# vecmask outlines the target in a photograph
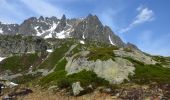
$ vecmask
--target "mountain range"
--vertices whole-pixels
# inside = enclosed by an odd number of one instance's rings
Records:
[[[29,18],[19,25],[20,24],[6,24],[0,23],[0,34],[7,35],[13,35],[20,34],[28,36],[38,36],[46,39],[47,38],[56,38],[60,39],[69,38],[75,38],[81,40],[89,40],[98,41],[102,42],[107,43],[121,47],[125,47],[125,43],[107,26],[102,25],[102,24],[97,16],[89,14],[86,18],[69,19],[68,20],[64,14],[61,19],[59,19],[55,17],[46,17],[40,16],[39,18],[33,17]]]

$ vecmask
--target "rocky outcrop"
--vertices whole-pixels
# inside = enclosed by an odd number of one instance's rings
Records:
[[[134,50],[129,52],[122,50],[114,50],[114,52],[116,56],[125,57],[129,57],[138,61],[142,62],[146,64],[156,64],[157,62],[156,61],[152,59],[152,57],[146,55],[140,51],[138,50]]]
[[[80,86],[80,82],[77,82],[72,84],[72,88],[74,96],[76,96],[80,94],[82,90],[83,92],[84,89]]]
[[[74,27],[74,31],[70,33],[72,37],[74,37],[78,39],[81,39],[89,41],[99,41],[110,44],[122,47],[124,47],[125,44],[123,42],[118,36],[113,33],[111,29],[107,26],[103,26],[98,17],[94,15],[94,16],[90,14],[89,15],[75,26]]]
[[[0,36],[0,53],[1,57],[9,56],[13,54],[17,54],[30,53],[39,52],[46,51],[47,47],[48,47],[48,43],[45,42],[42,38],[38,37],[34,37],[30,36],[26,37],[20,36],[22,35],[11,36],[5,35],[7,36],[2,35],[4,36]]]
[[[107,61],[102,61],[98,59],[99,60],[93,61],[88,61],[87,58],[86,58],[81,55],[81,57],[79,57],[76,59],[73,58],[75,57],[68,59],[67,58],[68,62],[65,69],[67,71],[68,75],[70,74],[77,73],[83,70],[91,71],[95,72],[98,76],[99,77],[106,79],[108,81],[113,84],[117,84],[122,83],[126,78],[128,81],[128,77],[131,73],[131,75],[135,74],[132,72],[136,69],[134,68],[132,63],[125,59],[119,58],[115,58],[115,61],[114,61],[111,59],[105,60]],[[86,54],[84,53],[80,53],[84,55]]]
[[[0,22],[0,34],[9,35],[13,35],[17,34],[19,29],[19,25],[17,24],[5,24]]]

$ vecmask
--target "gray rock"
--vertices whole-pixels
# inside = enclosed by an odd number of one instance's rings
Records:
[[[39,52],[46,51],[47,47],[48,47],[48,43],[45,42],[42,38],[38,37],[34,37],[30,36],[28,37],[24,37],[20,35],[14,36],[8,36],[4,35],[2,36],[1,34],[0,39],[0,53],[1,57],[5,56],[9,56],[13,54],[17,54],[30,53]]]
[[[95,72],[98,76],[99,77],[103,78],[110,82],[112,84],[118,84],[122,83],[126,78],[128,81],[128,76],[134,74],[134,72],[133,72],[135,69],[132,63],[129,61],[125,59],[121,58],[115,58],[115,61],[114,61],[111,59],[105,60],[107,61],[102,61],[98,59],[99,60],[93,61],[88,61],[87,58],[85,58],[84,52],[80,52],[82,53],[81,57],[80,57],[76,59],[74,57],[78,54],[76,54],[72,57],[71,58],[67,58],[68,63],[67,64],[65,68],[66,72],[67,70],[68,75],[70,74],[77,73],[83,70],[91,71]]]
[[[76,96],[80,94],[82,90],[83,92],[84,89],[80,86],[80,82],[77,82],[72,84],[72,88],[74,96]]]
[[[0,23],[0,32],[3,32],[1,34],[5,34],[14,35],[19,34],[35,36],[39,36],[45,38],[71,38],[69,37],[75,38],[79,40],[92,41],[96,41],[114,45],[121,47],[125,47],[125,43],[107,26],[103,26],[99,19],[96,15],[93,15],[89,14],[86,18],[82,19],[67,19],[65,15],[63,15],[61,19],[55,18],[57,17],[53,17],[47,18],[49,17],[44,18],[43,16],[38,17],[40,18],[32,17],[30,18],[25,20],[24,22],[19,25],[17,24],[4,24]]]
[[[19,29],[19,25],[17,24],[5,24],[0,22],[0,34],[9,35],[13,35],[17,34]]]
[[[67,16],[63,15],[58,25],[55,30],[57,33],[62,31],[62,29],[63,31],[66,25],[66,17]]]
[[[127,52],[123,50],[114,50],[114,52],[116,56],[125,57],[129,57],[141,62],[145,63],[146,64],[156,64],[157,62],[156,61],[152,59],[152,57],[146,55],[142,52],[138,50],[134,50],[131,52]]]

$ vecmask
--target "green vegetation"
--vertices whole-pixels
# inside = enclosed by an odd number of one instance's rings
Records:
[[[90,84],[94,84],[96,86],[106,85],[106,87],[109,83],[109,82],[102,78],[99,78],[93,71],[89,71],[83,70],[81,72],[70,75],[67,76],[68,80],[70,80],[72,83],[75,82],[79,81],[80,82],[82,86],[86,86]]]
[[[102,85],[106,85],[106,87],[109,83],[109,82],[101,78],[97,77],[97,76],[94,72],[90,71],[86,71],[84,70],[78,73],[77,73],[70,75],[66,75],[66,72],[63,70],[59,70],[61,71],[57,71],[50,74],[45,77],[43,77],[40,81],[40,85],[45,86],[51,84],[57,84],[60,88],[64,88],[62,87],[66,88],[70,86],[71,86],[71,84],[78,81],[80,82],[82,86],[86,86],[90,84],[92,84],[96,86]]]
[[[50,69],[54,67],[59,61],[63,56],[64,58],[65,53],[68,51],[69,47],[69,45],[68,47],[65,43],[65,45],[63,45],[59,48],[58,48],[53,52],[52,52],[46,60],[41,64],[40,64],[39,68],[45,68]]]
[[[88,60],[92,60],[96,61],[98,59],[102,60],[106,60],[110,59],[110,58],[114,60],[115,54],[114,56],[113,50],[116,50],[118,48],[116,47],[112,46],[114,47],[100,48],[95,48],[91,49],[89,54],[87,56]]]
[[[22,72],[23,71],[28,70],[30,66],[31,66],[39,60],[40,58],[37,53],[33,53],[35,54],[25,54],[20,56],[18,55],[7,58],[0,63],[0,68],[2,71],[5,70],[9,70],[13,72],[14,73]]]
[[[65,67],[67,63],[67,60],[65,58],[63,59],[57,63],[55,71],[65,70]]]
[[[170,83],[170,68],[166,68],[161,66],[160,64],[152,65],[147,65],[141,62],[134,60],[130,58],[125,58],[131,61],[135,66],[135,74],[136,75],[132,76],[129,77],[131,81],[139,84],[148,84],[152,82],[165,83]]]
[[[124,48],[123,50],[127,52],[133,52],[131,48]]]
[[[33,81],[35,79],[36,79],[41,76],[41,73],[38,73],[33,75],[31,74],[20,76],[12,80],[14,82],[18,84],[23,84]]]
[[[170,57],[157,56],[153,56],[153,59],[163,65],[170,65]]]

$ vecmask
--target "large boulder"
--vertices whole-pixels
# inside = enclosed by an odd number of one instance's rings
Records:
[[[111,59],[110,59],[103,61],[99,59],[95,61],[92,60],[92,61],[87,60],[87,59],[84,54],[86,52],[82,52],[82,53],[81,57],[75,58],[74,56],[67,59],[68,61],[68,62],[65,69],[67,71],[68,75],[72,74],[77,73],[83,70],[92,71],[96,73],[98,77],[104,78],[104,79],[108,81],[112,84],[119,84],[123,82],[126,78],[128,81],[128,76],[131,75],[135,74],[134,73],[135,68],[131,62],[125,59],[118,57],[115,58],[115,61],[114,61]]]

